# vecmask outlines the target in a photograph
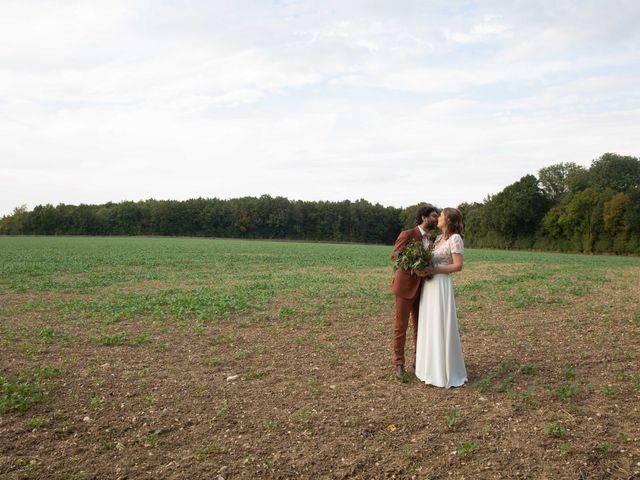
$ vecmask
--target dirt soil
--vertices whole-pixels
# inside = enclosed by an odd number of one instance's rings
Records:
[[[35,365],[57,366],[62,370],[48,381],[46,398],[28,410],[0,413],[0,477],[7,480],[48,478],[61,479],[197,479],[284,478],[567,479],[640,478],[640,393],[638,328],[632,305],[611,315],[601,304],[626,305],[616,298],[630,294],[640,299],[640,286],[616,277],[612,282],[567,304],[541,303],[519,310],[498,299],[490,305],[478,305],[467,292],[459,295],[460,318],[469,385],[448,390],[427,386],[410,376],[406,384],[394,379],[391,350],[393,298],[389,295],[381,310],[346,320],[339,313],[331,315],[328,324],[286,323],[278,315],[280,302],[266,318],[250,321],[240,315],[218,324],[170,324],[143,318],[103,327],[98,320],[77,318],[65,324],[65,340],[30,341],[48,323],[35,310],[5,319],[5,331],[17,332],[15,337],[2,339],[1,364],[3,376],[14,378]],[[129,342],[111,347],[89,342],[87,331],[126,331]],[[15,294],[5,300],[5,306],[32,299]]]

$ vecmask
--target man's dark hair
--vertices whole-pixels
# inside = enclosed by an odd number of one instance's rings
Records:
[[[427,217],[434,211],[440,214],[440,210],[436,207],[430,204],[426,204],[419,207],[416,212],[415,218],[416,226],[422,224],[422,217]]]

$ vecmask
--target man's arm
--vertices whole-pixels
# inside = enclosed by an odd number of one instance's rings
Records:
[[[396,259],[397,255],[397,254],[408,242],[410,240],[408,231],[402,231],[396,240],[391,256],[392,261]]]

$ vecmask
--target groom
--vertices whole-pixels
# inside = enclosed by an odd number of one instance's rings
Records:
[[[412,317],[413,329],[414,351],[413,362],[415,366],[415,358],[420,294],[421,292],[422,278],[416,274],[398,269],[395,274],[391,289],[395,296],[394,347],[394,354],[395,376],[401,380],[406,372],[404,368],[406,335],[410,316]],[[439,212],[437,208],[431,205],[426,205],[421,207],[416,211],[415,222],[417,226],[413,229],[402,231],[396,240],[391,257],[393,261],[401,249],[411,240],[422,241],[425,250],[434,239],[430,231],[437,227]]]

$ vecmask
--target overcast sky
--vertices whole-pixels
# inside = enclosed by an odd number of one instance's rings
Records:
[[[367,200],[401,208],[424,200],[442,207],[480,200],[544,166],[569,160],[587,166],[604,152],[640,156],[640,0],[566,1],[263,1],[155,0],[61,1],[0,0],[0,216],[21,205],[98,203],[127,200],[271,195],[306,200]]]

